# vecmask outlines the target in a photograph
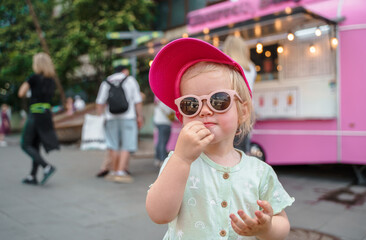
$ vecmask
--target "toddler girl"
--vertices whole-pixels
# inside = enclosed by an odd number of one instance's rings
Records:
[[[252,109],[251,92],[243,71],[239,64],[213,46],[201,40],[189,38],[184,38],[172,42],[163,48],[154,59],[149,75],[151,88],[157,97],[175,111],[183,126],[178,138],[174,152],[170,152],[161,169],[159,176],[148,192],[146,203],[147,212],[153,221],[160,224],[170,223],[164,239],[261,239],[284,239],[289,233],[290,225],[284,209],[295,201],[283,188],[273,170],[269,165],[234,148],[233,141],[235,136],[247,134],[250,130]]]

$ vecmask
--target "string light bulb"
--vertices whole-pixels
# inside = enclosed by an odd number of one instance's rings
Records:
[[[318,26],[315,31],[315,35],[318,37],[322,35],[322,32]]]
[[[290,7],[286,7],[285,9],[285,13],[289,15],[290,14],[292,13],[292,9]]]
[[[261,26],[260,24],[256,24],[254,27],[254,33],[256,37],[260,37],[262,33]]]
[[[263,44],[260,42],[259,41],[256,45],[256,51],[259,55],[260,54],[263,52]]]
[[[259,41],[256,45],[256,48],[259,49],[263,49],[263,44],[260,42]]]
[[[337,48],[338,44],[338,39],[336,37],[332,37],[331,40],[331,45],[333,48]]]
[[[275,26],[276,31],[280,31],[282,28],[282,23],[280,19],[275,19],[274,24],[274,28]]]
[[[293,33],[291,32],[289,32],[287,36],[287,38],[289,41],[293,41],[295,37]]]
[[[316,52],[316,48],[312,43],[309,47],[309,51],[311,54],[315,54]]]
[[[216,47],[220,46],[219,45],[219,37],[215,36],[214,38],[213,36],[213,45]]]
[[[279,45],[277,48],[277,52],[280,54],[284,52],[284,50],[283,46]]]

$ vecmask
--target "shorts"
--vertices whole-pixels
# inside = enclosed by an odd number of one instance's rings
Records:
[[[136,119],[112,119],[106,121],[105,127],[106,141],[107,148],[112,150],[119,151],[123,151],[134,152],[137,150],[138,140],[138,129]]]

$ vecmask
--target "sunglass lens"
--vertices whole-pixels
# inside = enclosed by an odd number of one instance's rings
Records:
[[[184,98],[180,103],[180,108],[183,113],[187,115],[191,115],[195,114],[198,110],[199,106],[199,102],[196,98],[192,97],[186,97],[188,98]]]
[[[213,94],[210,99],[210,103],[213,108],[219,111],[222,111],[228,108],[230,104],[231,98],[229,94],[224,92],[220,92]]]

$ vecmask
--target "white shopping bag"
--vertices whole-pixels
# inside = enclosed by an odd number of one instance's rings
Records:
[[[93,115],[89,114],[85,114],[84,119],[84,121],[82,129],[81,146],[80,145],[81,150],[90,150],[94,149],[101,150],[105,150],[106,148],[105,136],[104,121],[104,117],[102,116]]]

